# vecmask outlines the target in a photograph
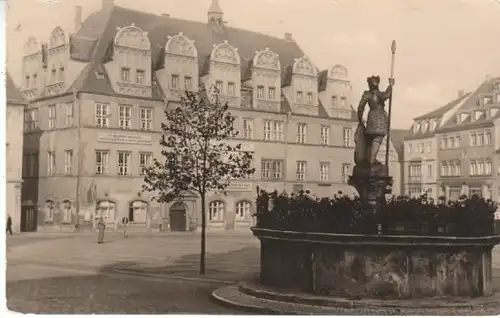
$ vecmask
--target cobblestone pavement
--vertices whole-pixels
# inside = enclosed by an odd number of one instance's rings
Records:
[[[127,239],[120,233],[106,233],[104,244],[97,244],[95,234],[87,234],[36,235],[7,238],[7,304],[9,309],[20,312],[41,313],[214,313],[227,314],[240,312],[220,306],[210,301],[210,293],[216,288],[254,277],[259,273],[259,242],[249,233],[208,233],[207,244],[207,275],[200,276],[198,272],[199,265],[200,233],[131,233]],[[500,286],[500,248],[495,248],[493,262],[495,285]]]
[[[200,233],[156,233],[132,233],[125,239],[121,233],[106,233],[104,244],[96,244],[95,235],[41,235],[39,240],[28,237],[7,238],[9,248],[7,252],[7,304],[9,309],[20,312],[41,313],[209,313],[230,314],[239,312],[214,303],[210,299],[210,294],[214,289],[229,284],[258,271],[258,241],[250,234],[225,234],[209,233],[207,240],[207,270],[204,276],[198,275],[199,265]]]

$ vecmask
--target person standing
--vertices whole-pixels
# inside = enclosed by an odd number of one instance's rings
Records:
[[[12,226],[12,220],[10,215],[8,215],[6,226],[6,232],[10,234],[11,235],[13,235]]]
[[[98,244],[99,244],[103,243],[104,233],[106,225],[105,224],[102,218],[102,217],[98,219],[97,227],[98,231]]]
[[[124,217],[122,220],[123,227],[124,231],[124,236],[126,239],[127,235],[127,230],[129,221],[127,217]]]

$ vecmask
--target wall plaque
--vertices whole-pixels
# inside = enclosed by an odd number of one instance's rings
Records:
[[[124,144],[145,145],[152,145],[152,139],[150,135],[133,134],[120,132],[99,132],[97,138],[97,142],[108,143]]]

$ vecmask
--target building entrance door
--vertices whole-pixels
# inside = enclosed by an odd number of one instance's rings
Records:
[[[36,208],[35,210],[35,206],[31,205],[27,206],[26,205],[21,207],[21,232],[36,232],[37,230],[37,216],[38,214]]]
[[[173,204],[169,211],[170,229],[172,231],[186,231],[186,227],[187,223],[186,218],[187,214],[187,210],[184,204],[179,202],[174,204]]]

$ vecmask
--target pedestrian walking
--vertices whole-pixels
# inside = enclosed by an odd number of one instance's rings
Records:
[[[122,219],[122,223],[124,231],[124,236],[125,238],[129,235],[127,235],[127,230],[129,221],[127,217],[125,217]]]
[[[10,234],[11,235],[13,235],[12,226],[12,220],[10,215],[8,215],[6,226],[6,232]]]
[[[98,233],[98,241],[97,239],[98,244],[104,243],[103,242],[104,234],[106,225],[105,224],[102,218],[103,217],[99,218],[97,223]]]

